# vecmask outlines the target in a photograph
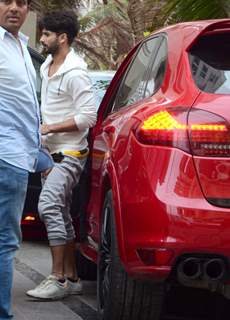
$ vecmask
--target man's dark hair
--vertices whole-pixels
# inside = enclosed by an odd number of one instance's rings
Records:
[[[77,17],[73,12],[69,11],[61,10],[63,11],[57,11],[49,12],[43,16],[39,22],[39,28],[41,31],[45,29],[49,31],[57,33],[57,34],[66,33],[67,35],[69,45],[71,45],[74,39],[77,35],[79,31],[80,28],[79,23]]]

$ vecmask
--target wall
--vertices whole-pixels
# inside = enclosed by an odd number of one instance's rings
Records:
[[[29,46],[35,49],[36,49],[36,44],[37,26],[37,16],[36,12],[32,11],[30,11],[25,22],[22,27],[21,30],[25,35],[29,36]]]

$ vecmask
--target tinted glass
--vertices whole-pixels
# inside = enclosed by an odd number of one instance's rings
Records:
[[[163,81],[166,67],[167,53],[167,42],[165,38],[163,38],[162,41],[161,45],[154,60],[146,87],[144,97],[148,97],[154,94],[160,87]]]
[[[120,108],[134,103],[138,101],[143,98],[145,86],[146,86],[147,76],[148,75],[147,70],[152,57],[156,54],[160,42],[160,38],[153,38],[144,42],[140,48],[137,54],[132,62],[130,69],[129,69],[125,78],[120,87],[115,101],[114,108],[116,110]]]
[[[222,34],[208,35],[200,38],[198,42],[194,45],[190,51],[189,55],[190,63],[191,68],[193,77],[196,84],[201,90],[206,92],[220,94],[230,94],[230,33],[224,33]]]

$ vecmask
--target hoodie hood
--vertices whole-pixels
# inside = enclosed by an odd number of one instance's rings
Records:
[[[76,53],[74,49],[71,48],[69,53],[67,55],[64,62],[53,76],[59,76],[63,75],[68,72],[75,69],[80,70],[87,70],[87,65],[83,59]],[[52,56],[53,55],[48,55],[44,63],[42,64],[41,69],[41,76],[43,77],[45,72],[49,73],[48,72],[48,68],[53,59]]]

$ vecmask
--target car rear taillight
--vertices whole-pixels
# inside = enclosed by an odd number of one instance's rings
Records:
[[[155,113],[150,116],[141,123],[136,132],[136,136],[141,143],[153,145],[166,146],[178,148],[183,150],[187,152],[190,152],[188,137],[187,126],[187,120],[188,110],[183,108],[177,109],[166,110],[162,110]]]
[[[189,136],[191,149],[193,154],[199,156],[224,157],[230,157],[230,135],[229,126],[227,122],[223,118],[218,115],[206,111],[200,110],[193,110],[189,113],[188,122]]]
[[[136,132],[136,136],[141,143],[153,145],[166,146],[178,148],[198,156],[214,156],[223,157],[230,156],[230,133],[229,128],[225,120],[216,114],[197,109],[193,109],[190,111],[184,108],[177,108],[175,109],[167,109],[156,112],[143,121],[138,128]]]

